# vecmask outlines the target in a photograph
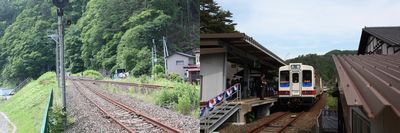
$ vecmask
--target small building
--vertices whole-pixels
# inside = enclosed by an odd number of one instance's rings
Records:
[[[358,50],[358,54],[400,54],[400,27],[366,27],[362,29],[361,37]]]
[[[389,133],[400,131],[400,99],[399,101],[400,93],[400,51],[399,47],[400,37],[400,27],[368,27],[363,28],[358,51],[358,55],[350,55],[332,56],[336,66],[337,78],[338,79],[337,86],[339,94],[338,102],[339,132],[368,133],[382,132]]]
[[[178,74],[179,75],[183,78],[186,79],[187,75],[187,69],[184,68],[190,65],[195,65],[195,56],[188,54],[180,52],[176,52],[176,53],[167,57],[167,71],[169,74],[174,73]]]
[[[200,49],[196,49],[195,52],[195,64],[190,64],[184,67],[185,71],[186,69],[186,74],[187,82],[193,83],[195,84],[199,84],[200,82],[200,78],[201,80],[200,75]]]

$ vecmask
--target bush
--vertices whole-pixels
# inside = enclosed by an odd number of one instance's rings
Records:
[[[164,74],[164,70],[162,66],[158,64],[154,65],[154,66],[152,70],[152,75],[158,77],[156,76],[163,75]]]
[[[86,77],[91,78],[96,80],[100,80],[104,78],[102,74],[100,72],[93,70],[86,70],[83,72],[83,76]]]
[[[54,105],[51,109],[49,114],[49,118],[50,126],[49,124],[50,130],[50,132],[62,132],[63,130],[63,117],[65,117],[65,115],[62,111],[62,107],[59,105]]]
[[[186,115],[190,114],[190,110],[192,109],[191,103],[189,102],[191,102],[189,97],[185,95],[182,95],[182,96],[178,98],[178,102],[177,107],[178,112],[182,113],[182,114]]]
[[[183,83],[176,83],[176,84],[173,89],[165,88],[160,91],[156,96],[156,104],[162,107],[174,109],[185,115],[190,114],[190,111],[192,111],[199,107],[199,89],[195,86],[189,84]]]
[[[168,75],[168,79],[172,81],[179,82],[183,82],[183,79],[180,77],[181,76],[175,73],[172,73]]]
[[[145,75],[141,75],[139,78],[139,82],[141,83],[145,83],[145,84],[149,83],[150,79],[151,80],[149,76]]]
[[[166,89],[162,89],[156,97],[156,104],[162,107],[168,108],[169,109],[173,109],[177,102],[179,97],[179,94],[175,91],[174,90],[165,88]]]

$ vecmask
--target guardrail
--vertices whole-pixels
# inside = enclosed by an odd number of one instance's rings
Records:
[[[23,81],[11,91],[10,91],[9,95],[15,94],[17,92],[22,88],[28,83],[30,83],[28,82],[32,80],[32,78],[28,78]]]
[[[51,89],[51,91],[49,95],[47,106],[46,106],[42,122],[41,130],[40,133],[48,133],[50,132],[49,127],[49,120],[48,115],[49,117],[49,111],[51,108],[53,104],[53,89]]]

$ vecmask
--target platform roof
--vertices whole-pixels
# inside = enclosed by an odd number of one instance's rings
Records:
[[[343,93],[346,100],[346,104],[349,106],[358,106],[363,109],[369,118],[373,118],[379,114],[385,109],[392,110],[400,118],[400,99],[399,101],[400,93],[400,55],[347,55],[345,56],[333,56],[339,80],[339,90]]]
[[[358,50],[358,54],[365,54],[365,50],[368,44],[368,38],[371,36],[373,36],[379,39],[392,46],[400,47],[400,26],[394,27],[366,27],[362,29],[362,32],[359,46]]]
[[[221,53],[225,52],[228,53],[228,61],[241,64],[242,63],[254,63],[253,61],[261,62],[259,63],[264,66],[275,69],[287,64],[283,60],[266,48],[260,44],[252,38],[243,33],[214,33],[210,34],[201,34],[200,37],[200,49],[201,47],[200,54]]]

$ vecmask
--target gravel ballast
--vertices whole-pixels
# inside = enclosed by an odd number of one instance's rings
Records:
[[[67,127],[65,132],[69,133],[73,133],[96,132],[127,132],[120,127],[120,126],[113,122],[109,119],[106,119],[99,109],[98,111],[96,106],[92,104],[84,97],[80,94],[70,80],[66,90],[67,96],[66,94],[67,104],[67,112],[70,117],[68,118],[72,119],[73,123]]]
[[[66,132],[128,132],[124,130],[117,124],[109,118],[102,114],[100,110],[88,100],[80,94],[71,81],[67,87],[67,111],[69,116],[73,119],[73,123],[67,127]],[[163,108],[152,104],[146,103],[129,95],[130,94],[124,91],[119,91],[119,93],[114,93],[104,90],[110,85],[94,83],[89,81],[83,81],[80,83],[84,83],[86,87],[89,87],[120,102],[136,110],[140,111],[157,120],[165,124],[176,128],[181,130],[186,133],[187,132],[199,132],[199,120],[195,118],[188,116],[183,115],[168,109]],[[115,87],[123,89],[127,89],[125,86],[115,85]],[[80,85],[78,89],[83,90],[84,86]],[[95,97],[88,96],[92,99]]]
[[[107,87],[103,84],[98,84],[88,83],[89,86],[93,86],[90,88],[95,88],[99,90],[99,92],[100,92],[109,96],[120,102],[121,102],[137,110],[145,113],[154,118],[156,118],[162,122],[174,127],[182,130],[185,132],[199,132],[200,128],[199,127],[199,120],[195,118],[188,116],[183,115],[178,113],[158,106],[142,102],[141,101],[130,96],[129,94],[125,93],[113,93],[106,91],[104,87]]]

